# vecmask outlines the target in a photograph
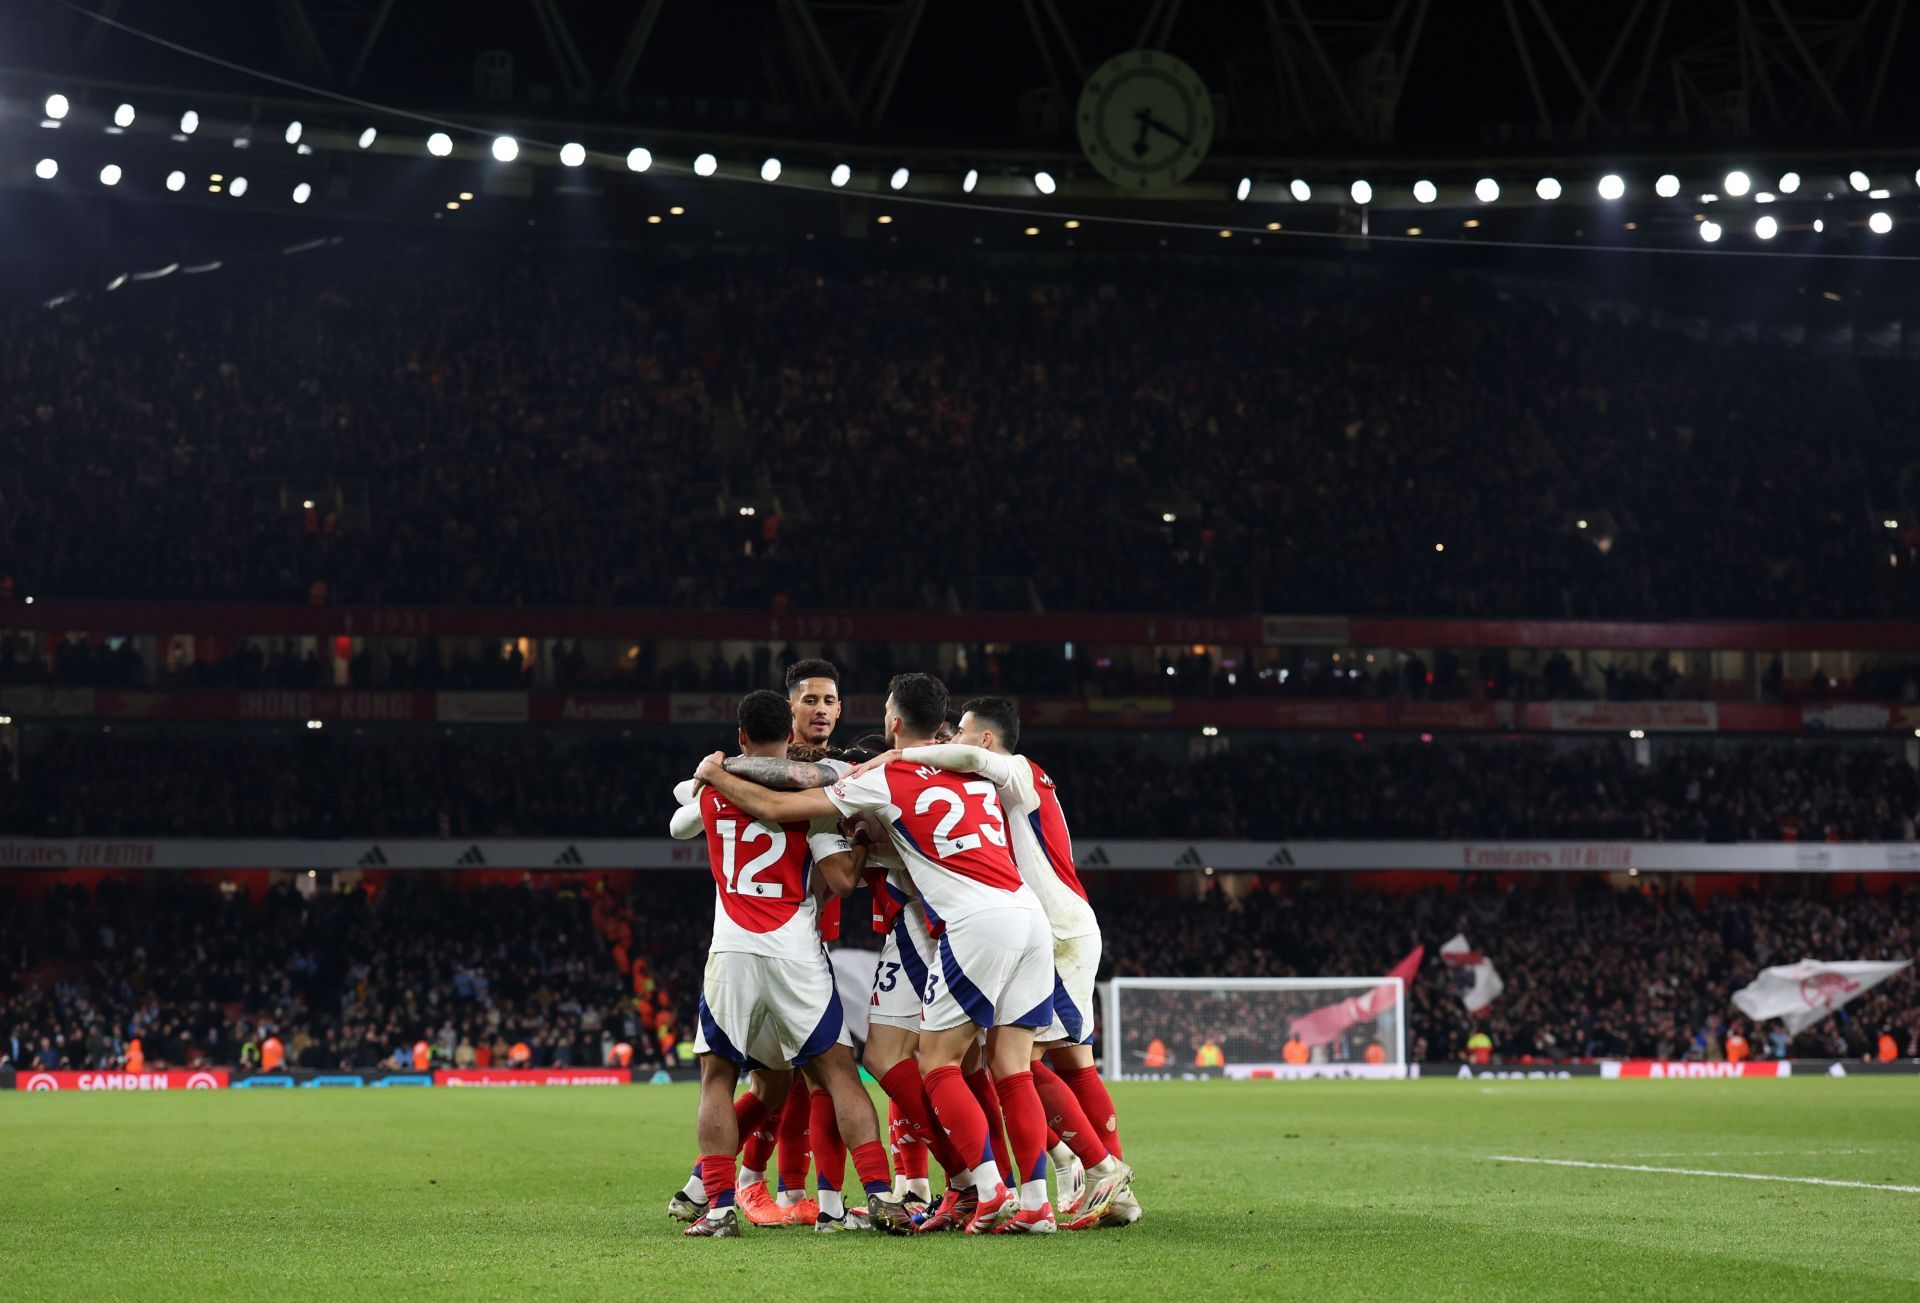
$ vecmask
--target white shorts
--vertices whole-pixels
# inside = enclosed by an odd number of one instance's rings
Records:
[[[1056,977],[1054,993],[1054,1016],[1052,1024],[1038,1035],[1037,1042],[1044,1045],[1060,1043],[1078,1045],[1090,1043],[1094,1037],[1095,1015],[1095,979],[1102,952],[1102,936],[1097,931],[1080,937],[1053,941],[1053,960]]]
[[[823,947],[812,959],[799,960],[728,951],[710,953],[705,970],[694,1048],[697,1054],[715,1054],[748,1068],[780,1068],[805,1064],[836,1044],[851,1045],[828,957]]]
[[[1052,1022],[1054,980],[1052,935],[1045,916],[1039,909],[1014,908],[985,910],[948,925],[937,943],[939,964],[929,975],[925,989],[921,1031],[942,1031],[971,1022],[982,1028],[1004,1025],[1028,1027],[1038,1031]]]
[[[903,952],[896,933],[891,931],[884,942],[876,964],[874,982],[868,1010],[868,1023],[895,1027],[915,1032],[920,1028],[922,1004],[921,995],[925,985],[926,962],[911,945]]]

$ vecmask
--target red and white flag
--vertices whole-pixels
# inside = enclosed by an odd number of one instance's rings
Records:
[[[1789,1032],[1795,1034],[1828,1016],[1867,990],[1910,966],[1913,960],[1884,962],[1803,960],[1794,964],[1764,968],[1751,984],[1732,995],[1733,1004],[1756,1021],[1780,1018]]]
[[[1411,983],[1424,954],[1424,946],[1418,946],[1386,975],[1400,982],[1384,982],[1364,996],[1346,998],[1293,1019],[1289,1027],[1292,1036],[1311,1048],[1333,1041],[1348,1028],[1360,1022],[1376,1019],[1395,1006],[1405,986]]]
[[[1457,934],[1441,947],[1441,956],[1447,966],[1450,981],[1463,1002],[1466,1012],[1477,1013],[1493,1002],[1504,990],[1504,984],[1493,964],[1484,954],[1472,947],[1463,934]]]

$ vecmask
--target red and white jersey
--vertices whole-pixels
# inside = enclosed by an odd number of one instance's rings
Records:
[[[952,743],[906,749],[906,760],[943,766],[959,774],[977,773],[995,786],[1011,824],[1011,849],[1022,876],[1042,904],[1055,939],[1062,941],[1099,933],[1098,923],[1074,865],[1070,835],[1053,780],[1024,756],[1010,756],[976,747]]]
[[[788,959],[811,959],[821,954],[815,902],[811,892],[810,873],[814,860],[851,849],[832,818],[777,824],[752,819],[711,787],[700,792],[699,803],[716,890],[712,952],[741,952]]]
[[[1040,903],[1022,879],[1009,848],[1008,827],[995,785],[987,780],[926,765],[897,761],[859,776],[844,778],[826,790],[835,806],[845,814],[875,813],[888,824],[895,852],[906,867],[932,926],[951,925],[982,910],[1025,908],[1040,911]]]

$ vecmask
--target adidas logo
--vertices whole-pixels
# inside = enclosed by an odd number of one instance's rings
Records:
[[[367,867],[379,867],[388,865],[389,861],[380,846],[374,845],[356,861],[356,866]]]
[[[1196,848],[1190,846],[1177,857],[1174,862],[1174,867],[1203,867],[1203,861]]]
[[[481,850],[476,844],[469,847],[456,861],[456,865],[464,867],[485,866],[487,862]]]
[[[1266,867],[1272,868],[1277,867],[1290,867],[1295,865],[1295,861],[1287,847],[1281,846],[1266,862]]]
[[[554,862],[555,867],[568,866],[578,866],[584,863],[583,857],[576,847],[570,844]]]
[[[1095,846],[1087,855],[1080,857],[1080,863],[1085,866],[1105,866],[1110,864],[1110,859],[1103,847]]]

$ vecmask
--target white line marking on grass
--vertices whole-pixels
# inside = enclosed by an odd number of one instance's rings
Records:
[[[1920,1194],[1920,1185],[1886,1184],[1814,1177],[1732,1172],[1704,1169],[1653,1166],[1520,1156],[1496,1155],[1490,1157],[1494,1161],[1579,1168],[1787,1183]]]

